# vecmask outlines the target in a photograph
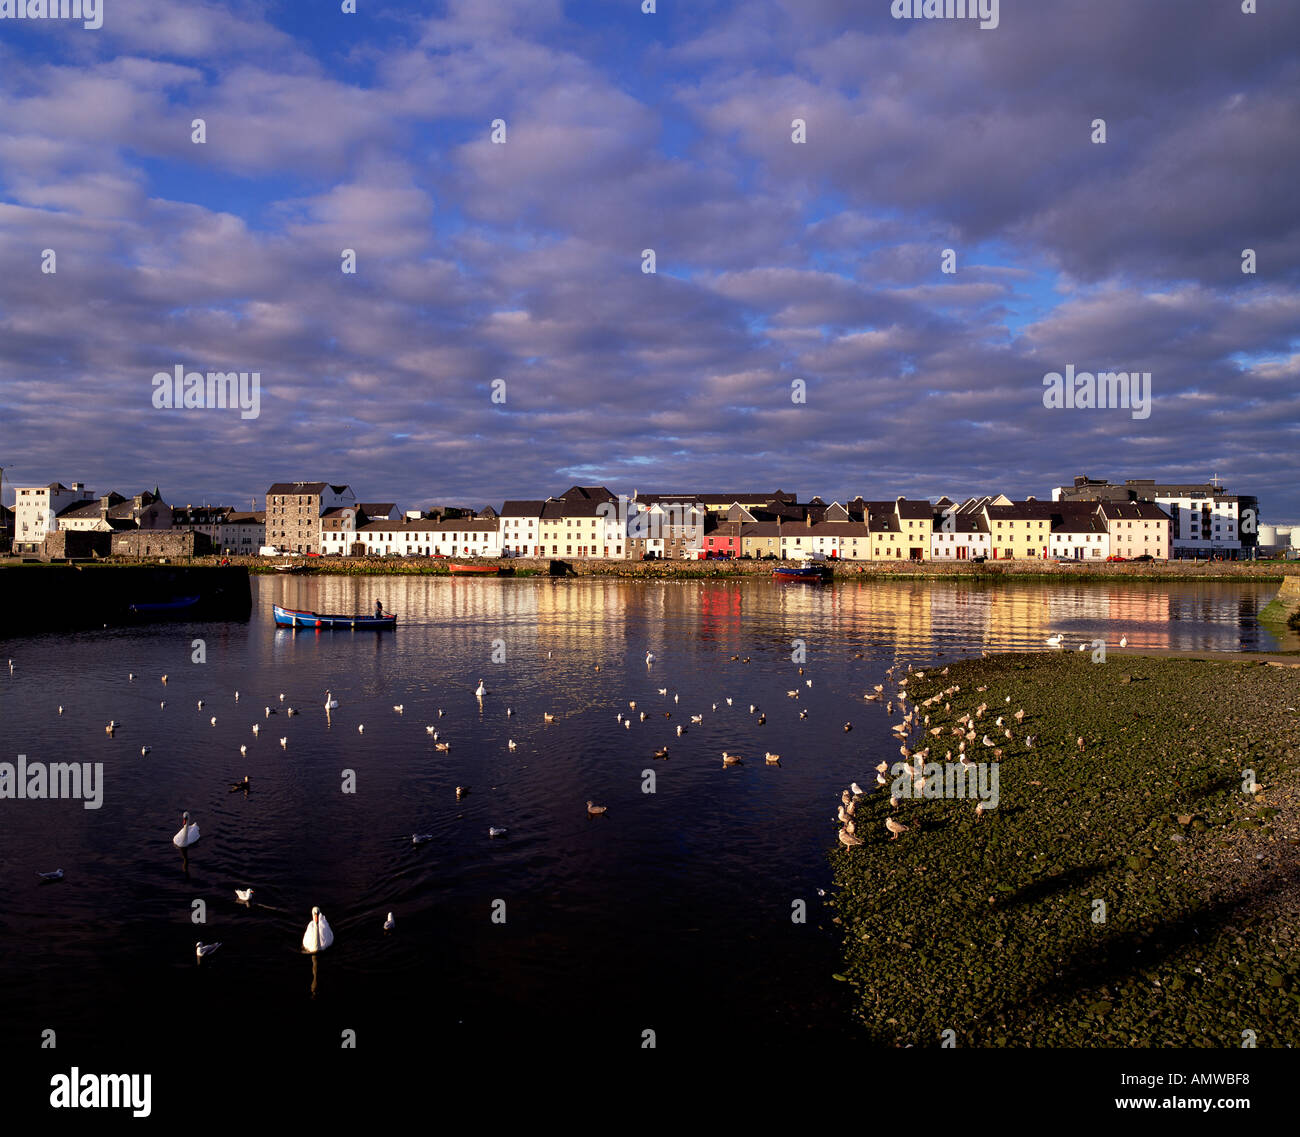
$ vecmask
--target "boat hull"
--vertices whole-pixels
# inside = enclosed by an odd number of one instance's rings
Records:
[[[513,575],[514,567],[472,565],[453,563],[449,565],[449,571],[454,574],[481,575]]]
[[[332,615],[289,609],[274,604],[274,621],[277,627],[318,630],[390,630],[396,627],[396,615],[378,616]]]
[[[780,567],[773,570],[773,579],[779,581],[804,582],[811,582],[815,583],[828,582],[832,579],[832,573],[829,567]]]

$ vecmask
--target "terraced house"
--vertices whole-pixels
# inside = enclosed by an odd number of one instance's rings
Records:
[[[992,559],[999,560],[1045,558],[1050,557],[1052,516],[1051,503],[1041,502],[1032,497],[1020,502],[1014,502],[1002,495],[979,499],[979,507],[988,526]]]
[[[1169,559],[1172,553],[1171,529],[1172,519],[1162,508],[1150,502],[1103,502],[1094,508],[1108,532],[1110,554],[1130,559],[1140,556],[1150,556],[1154,559],[1163,560]]]
[[[621,559],[627,556],[628,540],[617,518],[619,498],[604,487],[573,486],[558,498],[551,498],[544,502],[538,522],[538,541],[542,556],[588,558],[598,557]]]

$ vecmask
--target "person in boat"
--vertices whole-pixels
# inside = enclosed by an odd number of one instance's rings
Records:
[[[381,618],[384,616],[382,603],[378,600],[375,601],[375,618]]]

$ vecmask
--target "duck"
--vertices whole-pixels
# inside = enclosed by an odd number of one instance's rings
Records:
[[[181,829],[174,835],[172,842],[176,848],[185,848],[194,843],[200,838],[199,828],[196,823],[191,823],[189,811],[185,811],[182,815],[182,822]]]
[[[764,758],[767,764],[776,765],[780,763],[781,755],[778,753],[769,752],[765,752]]]
[[[604,814],[607,810],[607,806],[594,804],[590,799],[586,804],[588,816],[596,816]]]
[[[758,716],[756,721],[758,725],[764,725],[766,721],[765,713],[760,713]]]
[[[201,959],[213,953],[223,945],[219,942],[205,944],[196,941],[195,949],[196,953],[196,959]]]
[[[326,918],[317,906],[312,908],[312,919],[304,933],[302,941],[303,947],[308,953],[315,954],[330,947],[334,940],[334,936]]]
[[[736,754],[732,754],[725,750],[722,753],[722,761],[724,766],[731,766],[739,764],[743,762],[743,756]]]
[[[849,732],[853,729],[851,722],[845,722],[842,728],[845,733]]]

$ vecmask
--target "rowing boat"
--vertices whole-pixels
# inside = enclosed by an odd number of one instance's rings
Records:
[[[297,629],[302,628],[319,630],[348,629],[382,630],[395,628],[396,616],[392,614],[380,616],[366,615],[331,615],[285,608],[273,604],[274,621],[277,626]]]

